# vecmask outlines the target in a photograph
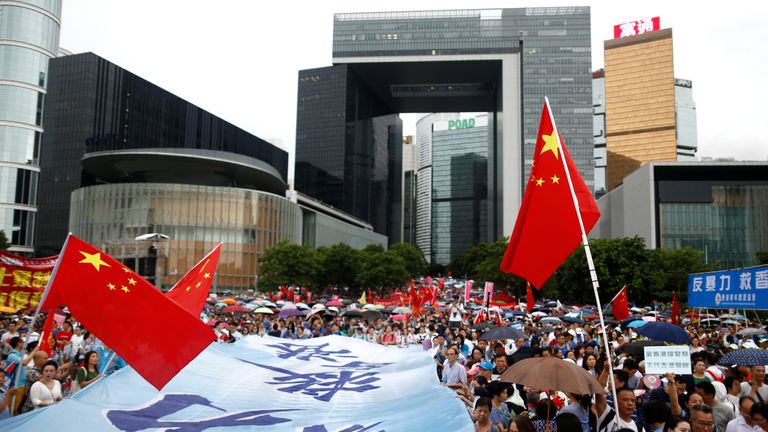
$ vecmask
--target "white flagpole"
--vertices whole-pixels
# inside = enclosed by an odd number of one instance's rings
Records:
[[[545,96],[545,102],[553,128],[554,133],[557,140],[558,149],[570,190],[574,206],[582,236],[582,241],[589,268],[594,294],[599,315],[609,368],[611,385],[615,408],[618,401],[614,377],[610,344],[609,343],[601,304],[598,291],[599,283],[595,269],[579,205],[568,166],[566,160],[559,134],[548,98]]]
[[[64,244],[60,252],[56,262],[47,283],[43,293],[38,303],[36,310],[32,319],[30,323],[30,329],[34,329],[35,323],[39,315],[41,307],[49,292],[51,287],[51,285],[54,280],[63,256],[68,244],[70,238],[73,233],[70,232],[65,240]]]

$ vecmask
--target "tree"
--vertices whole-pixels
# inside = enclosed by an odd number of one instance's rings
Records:
[[[703,252],[687,247],[677,249],[658,249],[649,251],[650,257],[648,261],[649,267],[645,270],[652,278],[651,291],[662,301],[671,301],[672,292],[677,292],[679,301],[687,301],[688,274],[699,273],[713,270],[712,266],[703,261]]]
[[[6,250],[10,247],[10,243],[3,230],[0,230],[0,250]]]
[[[756,252],[756,258],[758,262],[758,264],[768,264],[768,251],[764,251],[760,252]]]
[[[357,282],[362,288],[379,287],[400,287],[408,278],[408,274],[405,261],[401,256],[392,251],[384,251],[383,248],[379,251],[373,249],[366,251],[367,247],[362,253],[360,270],[357,276]]]
[[[294,284],[298,286],[310,288],[317,286],[318,254],[308,246],[302,246],[283,241],[267,249],[260,258],[260,270],[259,287],[260,291],[271,290],[276,290],[279,285],[289,285]]]
[[[322,247],[317,249],[319,267],[318,280],[320,286],[336,285],[342,287],[350,287],[354,288],[356,284],[356,276],[360,269],[361,254],[347,244],[340,243],[329,247]]]
[[[406,243],[399,243],[390,247],[390,251],[400,256],[405,262],[407,274],[411,278],[415,278],[425,274],[427,270],[427,264],[421,251],[419,248],[412,244]]]

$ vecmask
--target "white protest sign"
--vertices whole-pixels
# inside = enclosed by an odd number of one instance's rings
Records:
[[[645,374],[658,374],[662,375],[667,373],[684,374],[692,374],[690,355],[690,347],[684,346],[664,346],[644,347],[645,361]]]

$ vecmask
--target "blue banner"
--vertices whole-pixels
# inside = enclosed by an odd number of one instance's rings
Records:
[[[768,265],[754,267],[689,275],[688,288],[688,305],[692,307],[713,308],[725,309],[729,308],[742,309],[768,309]]]
[[[56,430],[65,431],[212,431],[368,432],[423,431],[434,430],[472,432],[475,428],[465,406],[456,397],[454,392],[439,383],[433,359],[424,352],[378,345],[346,337],[334,336],[305,340],[292,340],[250,335],[234,344],[212,344],[185,368],[159,393],[129,366],[90,385],[70,398],[56,404],[0,422],[0,431]]]

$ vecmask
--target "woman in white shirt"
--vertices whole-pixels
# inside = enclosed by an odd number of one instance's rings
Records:
[[[61,387],[60,382],[54,379],[57,368],[56,362],[49,360],[44,365],[42,369],[42,374],[39,380],[32,385],[30,391],[30,398],[35,409],[51,405],[62,400]]]

